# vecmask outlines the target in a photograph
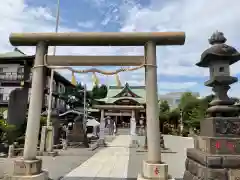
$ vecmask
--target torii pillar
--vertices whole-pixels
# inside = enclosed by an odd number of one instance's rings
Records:
[[[161,162],[160,141],[160,133],[158,115],[158,106],[157,102],[158,98],[157,89],[156,45],[183,45],[185,41],[185,34],[182,32],[142,32],[120,33],[116,32],[104,33],[98,33],[92,32],[90,33],[14,33],[10,35],[10,41],[13,46],[37,46],[37,52],[35,62],[35,66],[37,66],[33,72],[32,89],[26,133],[26,139],[24,149],[24,158],[21,160],[15,161],[14,172],[14,179],[46,179],[46,176],[41,169],[41,161],[36,158],[38,136],[39,130],[41,107],[42,100],[40,90],[42,90],[43,74],[44,50],[49,46],[133,46],[145,46],[146,72],[146,87],[147,125],[148,153],[147,160],[143,162],[143,172],[140,173],[138,179],[153,179],[168,180],[168,165]],[[105,57],[93,59],[87,61],[83,58],[71,57],[47,56],[47,61],[48,65],[63,66],[64,65],[74,66],[89,65],[94,66],[103,65],[107,66],[111,65],[128,66],[140,65],[144,63],[144,59],[136,59],[126,61],[125,58],[115,58],[114,61],[107,61]]]

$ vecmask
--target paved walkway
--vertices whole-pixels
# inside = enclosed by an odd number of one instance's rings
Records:
[[[116,138],[113,142],[109,143],[109,147],[103,149],[86,161],[81,165],[69,173],[64,177],[64,179],[68,179],[72,178],[76,179],[95,179],[93,180],[100,179],[126,179],[128,175],[128,166],[130,151],[129,144],[130,146],[130,136],[128,135],[120,135],[116,137]]]

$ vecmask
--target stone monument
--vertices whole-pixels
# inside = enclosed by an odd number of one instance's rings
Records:
[[[10,92],[8,105],[8,109],[7,122],[10,124],[15,126],[17,130],[19,128],[20,128],[22,124],[26,121],[26,115],[28,104],[28,89],[26,88],[16,88]]]
[[[89,145],[87,136],[86,131],[83,124],[84,123],[82,118],[81,116],[77,116],[74,120],[73,128],[67,135],[67,141],[71,144],[76,144],[83,143],[81,144],[85,146],[83,147],[89,148]]]
[[[225,180],[235,180],[240,179],[240,119],[237,114],[238,108],[233,105],[234,101],[229,98],[227,94],[231,84],[237,82],[237,78],[230,76],[230,66],[240,59],[240,53],[234,48],[225,44],[226,40],[223,33],[219,32],[215,32],[208,41],[213,46],[206,50],[205,50],[201,56],[201,61],[195,65],[202,67],[209,67],[210,71],[210,79],[204,85],[211,87],[215,93],[215,97],[211,103],[210,101],[210,106],[207,110],[207,117],[201,121],[201,129],[200,136],[196,136],[194,139],[194,148],[187,149],[187,158],[185,164],[186,168],[183,180]]]

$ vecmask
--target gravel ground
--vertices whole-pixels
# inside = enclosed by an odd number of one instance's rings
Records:
[[[171,152],[162,153],[162,161],[168,164],[169,174],[170,175],[177,180],[178,180],[182,179],[185,168],[186,153],[186,149],[189,148],[193,147],[193,139],[189,138],[183,138],[178,136],[164,135],[165,146],[171,150]],[[129,163],[128,168],[128,177],[131,179],[136,179],[137,176],[140,171],[141,173],[142,167],[142,162],[145,158],[146,160],[147,153],[145,152],[136,152],[136,148],[131,148],[130,151]]]

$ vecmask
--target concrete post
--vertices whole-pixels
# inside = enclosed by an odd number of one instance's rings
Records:
[[[99,139],[98,144],[100,146],[105,146],[105,124],[104,113],[104,109],[101,109],[100,125],[100,130],[99,137],[100,135]]]
[[[158,104],[158,99],[157,80],[157,76],[156,55],[156,46],[154,42],[147,42],[145,46],[145,52],[146,64],[148,64],[148,66],[146,66],[146,77],[145,81],[146,85],[146,115],[147,129],[148,147],[148,151],[147,160],[151,162],[161,162],[160,143],[160,135],[159,122],[158,111],[159,113]]]
[[[130,129],[131,135],[136,135],[136,123],[135,112],[136,111],[132,110],[130,122]]]
[[[131,146],[135,147],[136,145],[137,147],[136,132],[136,121],[135,114],[135,110],[132,110],[132,112],[130,122],[130,127],[131,141]]]
[[[28,118],[27,125],[25,141],[24,150],[24,154],[23,156],[25,160],[31,160],[36,159],[37,147],[39,131],[40,123],[40,118],[42,106],[43,92],[42,94],[43,88],[43,83],[44,73],[43,75],[44,55],[46,54],[48,46],[43,42],[39,42],[36,48],[36,54],[34,66],[36,68],[33,68],[32,73],[33,73],[32,80],[31,96],[30,101],[28,114]]]
[[[151,179],[158,179],[167,180],[169,176],[168,175],[168,165],[161,162],[160,139],[159,117],[158,115],[159,111],[158,106],[158,100],[157,81],[157,77],[156,54],[156,44],[153,42],[148,42],[145,46],[145,57],[147,66],[146,67],[145,81],[146,85],[146,111],[147,133],[147,145],[148,149],[147,160],[143,162],[142,173],[138,175],[138,180]]]

